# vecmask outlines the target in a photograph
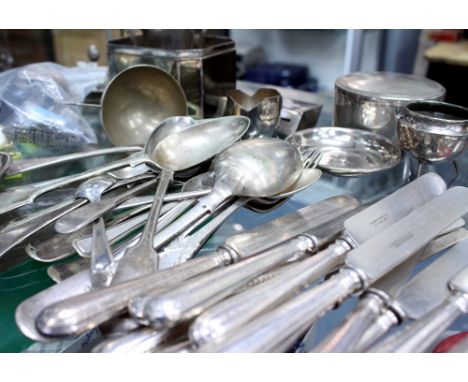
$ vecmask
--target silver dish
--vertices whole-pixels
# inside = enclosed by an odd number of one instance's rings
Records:
[[[335,175],[344,176],[363,176],[390,169],[399,163],[401,158],[401,153],[399,149],[393,145],[390,140],[378,134],[356,129],[336,127],[319,127],[317,128],[305,129],[290,135],[286,140],[296,147],[309,147],[319,150],[323,155],[318,167],[327,172]]]

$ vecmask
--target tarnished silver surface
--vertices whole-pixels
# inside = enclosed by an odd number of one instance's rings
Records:
[[[122,71],[110,81],[102,95],[101,102],[101,114],[102,124],[110,140],[116,145],[144,145],[158,123],[171,116],[182,116],[187,114],[187,105],[184,92],[178,82],[167,72],[154,66],[146,65],[137,65]]]
[[[246,139],[255,138],[274,137],[279,124],[282,105],[282,98],[279,92],[274,89],[266,88],[259,89],[251,96],[238,89],[233,90],[227,93],[228,100],[227,105],[227,113],[230,115],[240,115],[248,117],[251,122],[248,130],[245,136]]]
[[[422,162],[435,164],[444,162],[455,159],[462,154],[466,147],[468,140],[468,109],[460,106],[439,102],[427,102],[418,102],[409,104],[401,108],[397,124],[399,140],[401,148],[409,153]]]
[[[302,130],[288,137],[287,141],[297,147],[308,147],[316,149],[323,154],[319,167],[326,171],[339,176],[362,176],[389,169],[398,164],[401,158],[400,150],[393,145],[391,141],[380,135],[362,130],[339,127],[318,127],[316,128]]]

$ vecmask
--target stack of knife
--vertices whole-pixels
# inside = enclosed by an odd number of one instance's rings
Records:
[[[352,295],[361,295],[356,308],[337,329],[311,351],[425,351],[459,315],[467,312],[468,302],[467,269],[468,263],[468,235],[462,218],[468,211],[468,189],[463,187],[446,188],[444,181],[436,174],[428,173],[371,206],[360,206],[357,200],[346,195],[330,198],[246,232],[230,237],[213,253],[153,274],[103,289],[89,292],[89,272],[83,271],[28,299],[19,306],[16,313],[17,323],[23,333],[34,340],[46,342],[69,336],[77,336],[99,326],[106,335],[92,350],[98,352],[165,352],[169,351],[224,352],[279,352],[288,350],[327,312]],[[392,336],[380,341],[391,327],[410,321],[397,336]],[[415,269],[435,254],[440,257],[414,276]]]

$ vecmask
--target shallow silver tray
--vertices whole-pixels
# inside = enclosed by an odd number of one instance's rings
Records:
[[[303,130],[290,135],[286,140],[298,148],[300,146],[305,147],[316,148],[322,152],[323,156],[320,162],[319,167],[325,171],[335,175],[344,176],[361,176],[368,175],[385,170],[390,169],[400,162],[401,158],[401,152],[390,140],[378,134],[356,129],[335,127],[318,127]]]

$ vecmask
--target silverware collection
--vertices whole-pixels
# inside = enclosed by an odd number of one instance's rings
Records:
[[[69,261],[51,264],[47,272],[56,284],[22,301],[16,309],[15,322],[24,336],[44,344],[76,337],[98,329],[99,337],[87,351],[98,352],[286,352],[298,343],[322,316],[352,296],[359,296],[359,302],[339,326],[308,352],[427,352],[458,317],[468,313],[468,235],[463,218],[468,212],[468,187],[449,187],[437,173],[422,174],[423,165],[455,160],[466,148],[468,133],[468,109],[442,102],[445,91],[436,83],[382,73],[354,74],[338,79],[335,118],[347,127],[309,127],[293,132],[285,139],[277,138],[283,101],[276,89],[260,89],[252,97],[238,90],[228,92],[225,115],[197,120],[185,115],[188,101],[178,82],[164,70],[148,65],[137,65],[119,72],[104,90],[100,104],[101,124],[116,147],[54,157],[13,160],[8,152],[0,152],[0,175],[3,182],[25,172],[41,171],[46,175],[48,167],[96,156],[118,154],[127,156],[72,175],[3,189],[0,193],[0,260],[14,257],[20,245],[32,259],[43,262]],[[243,207],[258,213],[268,213],[302,190],[313,186],[325,172],[331,176],[358,177],[390,170],[402,161],[401,149],[420,161],[416,177],[394,192],[369,205],[349,195],[333,196],[229,237],[212,252],[198,257],[199,251],[227,218]],[[74,191],[43,207],[40,200],[67,186]],[[420,270],[420,263],[437,256],[436,260]]]

